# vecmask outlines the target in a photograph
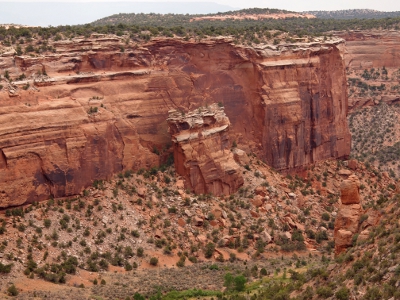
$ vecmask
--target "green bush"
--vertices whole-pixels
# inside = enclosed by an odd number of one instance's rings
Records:
[[[373,288],[369,288],[366,293],[362,299],[365,300],[378,300],[383,298],[380,289],[376,287],[371,287]]]
[[[350,295],[350,292],[348,288],[344,287],[340,288],[335,294],[336,298],[340,300],[348,300]]]
[[[323,230],[318,232],[317,231],[316,238],[317,243],[321,243],[324,240],[328,240],[327,232]]]
[[[137,250],[137,255],[138,257],[142,257],[144,254],[144,249],[141,247],[140,246]]]
[[[185,266],[186,256],[184,255],[182,255],[179,260],[176,264],[178,267],[183,267]]]
[[[145,297],[140,294],[136,292],[133,297],[134,300],[145,300]]]
[[[9,273],[11,272],[12,264],[5,265],[0,262],[0,274],[3,273]]]
[[[329,221],[330,219],[330,215],[328,213],[324,212],[321,216],[321,218],[325,221]]]
[[[211,258],[215,250],[215,244],[214,244],[210,242],[205,246],[204,253],[206,258]]]
[[[325,299],[330,297],[334,294],[331,288],[329,287],[318,287],[316,291],[317,295],[318,295],[323,298]]]
[[[237,291],[239,292],[244,290],[245,288],[246,279],[243,275],[239,275],[235,277],[230,273],[227,273],[224,277],[224,285],[227,289],[228,290],[232,290]]]
[[[158,263],[158,258],[154,257],[151,257],[150,261],[150,265],[156,266]]]
[[[13,283],[7,290],[8,294],[11,296],[16,296],[20,293],[19,292]]]
[[[47,229],[48,228],[51,226],[51,220],[49,219],[44,219],[44,225]]]

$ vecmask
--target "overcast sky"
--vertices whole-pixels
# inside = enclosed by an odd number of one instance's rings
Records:
[[[264,0],[219,0],[215,1],[189,0],[175,0],[172,2],[213,2],[237,8],[248,8],[252,7],[273,8],[277,8],[297,11],[314,10],[338,10],[343,9],[366,8],[384,11],[400,11],[400,0],[336,0],[332,1],[322,0]],[[74,0],[42,0],[38,1],[32,0],[0,0],[0,2],[121,2],[121,0],[89,0],[84,1]],[[127,2],[171,2],[167,0],[156,0],[151,1],[147,0],[131,1],[122,1]]]
[[[175,0],[171,1],[165,0],[141,0],[135,1],[113,0],[88,0],[84,1],[74,0],[42,0],[38,1],[30,0],[0,0],[0,24],[18,24],[34,26],[48,26],[85,24],[118,13],[177,13],[202,14],[222,12],[236,9],[257,7],[264,8],[276,8],[294,11],[354,9],[359,8],[374,9],[382,11],[400,11],[400,0],[333,0],[329,1],[323,0],[268,0],[264,1],[258,0],[218,0],[214,1],[190,0]]]

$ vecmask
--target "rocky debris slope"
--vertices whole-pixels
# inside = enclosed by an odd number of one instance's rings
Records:
[[[352,135],[352,147],[351,156],[359,160],[370,164],[393,177],[399,178],[400,172],[400,125],[400,104],[390,105],[382,103],[371,107],[365,107],[352,112],[349,118],[349,124]]]
[[[341,214],[339,201],[342,181],[353,174],[359,178],[360,184],[359,194],[363,201],[363,213],[359,221],[360,235],[352,239],[355,244],[371,239],[370,232],[376,232],[380,212],[374,207],[383,205],[396,194],[395,181],[354,161],[341,162],[331,161],[319,162],[300,176],[283,176],[250,154],[247,166],[239,166],[245,183],[236,193],[229,196],[196,195],[184,189],[184,178],[176,177],[174,167],[120,173],[108,181],[97,181],[79,197],[50,200],[0,212],[0,263],[6,266],[13,263],[11,274],[0,274],[0,291],[4,290],[9,282],[8,278],[21,278],[21,282],[26,282],[28,275],[41,283],[43,279],[55,282],[66,280],[67,284],[74,285],[83,274],[90,272],[91,281],[83,281],[86,287],[92,286],[94,278],[99,279],[107,270],[109,274],[136,269],[153,269],[186,266],[203,262],[209,265],[219,261],[258,263],[274,258],[281,262],[281,257],[297,257],[298,261],[311,254],[321,264],[321,256],[333,259],[334,247],[334,224]],[[353,202],[354,193],[342,193],[344,203]],[[159,259],[156,267],[149,263],[152,257]],[[355,192],[353,183],[346,190]],[[212,276],[206,280],[213,284]]]
[[[224,108],[217,104],[213,104],[207,107],[201,107],[186,114],[175,110],[169,111],[169,116],[167,120],[169,127],[169,131],[172,137],[174,152],[174,162],[177,173],[185,178],[186,187],[198,194],[229,195],[235,193],[244,182],[239,166],[234,159],[227,133],[229,129],[230,123],[228,118],[224,112]]]
[[[166,121],[169,110],[174,109],[186,112],[207,104],[221,102],[230,121],[229,140],[234,141],[248,153],[254,153],[262,160],[279,170],[293,170],[323,159],[348,156],[350,149],[350,136],[346,119],[347,113],[346,83],[341,48],[343,40],[321,43],[269,46],[253,48],[237,46],[226,39],[205,40],[201,42],[157,38],[146,44],[137,45],[116,36],[95,36],[51,43],[53,51],[31,56],[4,55],[0,57],[0,72],[8,76],[1,78],[0,103],[0,207],[14,206],[54,197],[76,195],[95,180],[106,179],[123,170],[146,168],[164,163],[172,143]]]

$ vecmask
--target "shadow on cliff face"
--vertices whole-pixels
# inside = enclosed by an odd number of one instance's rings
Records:
[[[285,50],[280,52],[269,49],[264,50],[238,47],[226,42],[217,41],[204,43],[196,43],[169,40],[148,43],[141,48],[126,49],[125,53],[114,52],[91,54],[79,53],[74,63],[58,61],[50,64],[44,56],[26,68],[34,68],[35,63],[43,65],[54,74],[70,72],[77,68],[82,72],[94,73],[67,76],[43,86],[40,91],[21,92],[21,100],[31,98],[29,92],[42,96],[43,100],[26,110],[22,131],[26,133],[26,149],[22,151],[6,143],[15,133],[7,130],[0,145],[8,162],[6,169],[0,169],[0,175],[8,178],[7,183],[15,181],[16,173],[27,173],[24,185],[29,193],[36,189],[32,183],[35,172],[41,171],[43,178],[37,179],[43,186],[48,185],[54,187],[44,189],[43,194],[59,196],[77,194],[94,180],[108,178],[114,173],[130,169],[149,168],[160,163],[161,157],[152,151],[165,148],[171,140],[167,130],[166,119],[171,108],[187,112],[212,103],[222,103],[231,123],[228,140],[233,141],[248,153],[253,153],[276,169],[287,170],[298,168],[322,159],[346,156],[350,149],[350,137],[346,122],[347,107],[346,84],[343,63],[336,45],[326,45],[322,48],[299,51]],[[43,144],[47,140],[39,159],[47,163],[43,172],[36,165],[24,166],[17,161],[34,151],[38,144]],[[89,109],[98,102],[88,103],[88,94],[92,91],[104,97],[95,112]],[[0,189],[12,194],[16,187],[11,185],[0,183]],[[5,114],[2,118],[2,125],[12,121],[12,116]],[[53,146],[56,139],[64,139],[65,147]],[[13,204],[21,204],[26,200],[18,196]],[[29,124],[35,124],[35,130],[31,130]]]

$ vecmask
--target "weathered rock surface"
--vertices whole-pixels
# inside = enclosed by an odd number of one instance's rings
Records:
[[[366,94],[362,95],[355,93],[349,98],[349,110],[351,111],[360,107],[378,105],[381,101],[390,104],[400,103],[400,96],[396,88],[390,88],[399,84],[395,76],[393,79],[391,74],[400,68],[400,33],[395,30],[355,30],[353,31],[339,32],[338,35],[346,40],[346,45],[344,55],[346,66],[349,72],[348,78],[354,78],[358,77],[356,74],[372,68],[376,70],[381,70],[384,66],[389,72],[389,77],[383,81],[382,78],[375,80],[366,80],[367,84],[374,85],[378,85],[382,84],[386,86],[385,91],[373,96]]]
[[[352,175],[347,179],[342,182],[340,187],[341,191],[341,200],[342,204],[346,205],[353,204],[359,204],[360,202],[360,197],[359,193],[360,183],[356,175]]]
[[[186,188],[192,190],[196,193],[201,194],[211,193],[215,195],[228,195],[235,192],[244,182],[240,170],[239,165],[235,162],[233,154],[230,150],[230,144],[227,133],[230,125],[229,120],[225,113],[223,108],[216,104],[213,104],[208,107],[201,107],[187,114],[183,114],[175,110],[171,110],[167,120],[174,145],[174,162],[177,173],[186,178]]]
[[[252,152],[276,169],[285,170],[301,167],[322,159],[347,156],[350,151],[350,136],[346,119],[347,109],[346,82],[341,51],[342,41],[322,44],[299,44],[297,48],[284,47],[248,48],[236,46],[223,39],[198,43],[167,39],[154,40],[140,47],[125,45],[122,38],[101,37],[54,42],[56,52],[35,56],[0,56],[0,74],[8,70],[12,79],[25,73],[28,79],[8,85],[2,78],[3,89],[0,93],[0,207],[7,207],[45,199],[52,195],[56,197],[78,194],[95,179],[107,179],[114,173],[129,169],[146,168],[160,163],[167,153],[155,154],[153,148],[164,149],[170,142],[166,121],[170,109],[186,111],[211,103],[222,102],[231,125],[228,136],[247,152]],[[26,91],[21,88],[29,82],[31,87]],[[48,76],[36,75],[45,70]],[[122,44],[126,52],[119,51]]]
[[[339,34],[343,38],[346,40],[346,49],[345,56],[346,66],[350,68],[358,68],[362,70],[372,68],[378,68],[384,66],[391,68],[397,68],[399,65],[399,61],[400,55],[398,51],[400,47],[400,35],[398,31],[390,30],[372,30],[368,31],[349,31]]]
[[[341,190],[341,202],[335,222],[334,229],[335,250],[335,254],[339,254],[344,251],[349,247],[352,246],[352,240],[354,235],[358,233],[360,225],[360,220],[363,210],[360,204],[360,200],[359,191],[360,183],[356,175],[351,175],[348,179],[343,181],[340,188]]]

